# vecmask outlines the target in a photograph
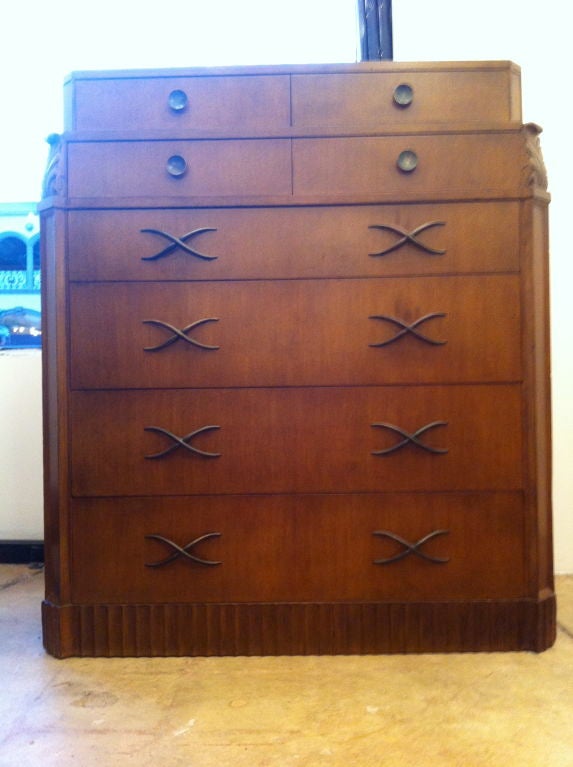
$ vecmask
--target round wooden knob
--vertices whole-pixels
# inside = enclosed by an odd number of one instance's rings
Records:
[[[406,83],[401,83],[394,89],[393,98],[396,105],[402,107],[406,107],[410,105],[413,100],[414,94],[412,86]]]
[[[174,155],[169,157],[167,161],[166,168],[169,175],[175,178],[179,178],[185,174],[187,170],[187,165],[186,161],[182,156],[178,155]]]
[[[188,104],[188,99],[187,94],[182,90],[176,89],[171,91],[168,97],[168,103],[169,107],[173,112],[178,113],[182,112],[187,108]]]
[[[397,159],[397,167],[403,172],[408,173],[413,172],[416,168],[418,164],[418,156],[414,151],[410,150],[403,150],[399,155]]]

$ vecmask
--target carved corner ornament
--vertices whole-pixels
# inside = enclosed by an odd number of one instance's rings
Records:
[[[538,125],[534,123],[528,123],[523,126],[525,141],[525,146],[527,154],[527,163],[524,169],[525,173],[525,181],[527,185],[543,191],[547,191],[548,185],[547,173],[542,154],[539,136],[543,129]]]
[[[49,135],[46,140],[49,145],[49,153],[46,168],[43,179],[42,188],[42,199],[52,196],[59,195],[63,188],[63,177],[61,171],[61,156],[62,140],[59,134],[54,133]]]

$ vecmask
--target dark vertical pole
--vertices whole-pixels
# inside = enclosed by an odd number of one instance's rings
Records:
[[[393,60],[392,29],[392,0],[357,0],[361,48],[361,57],[362,61],[373,60]]]

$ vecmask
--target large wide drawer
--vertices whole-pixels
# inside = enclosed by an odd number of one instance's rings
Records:
[[[516,381],[521,378],[520,311],[519,277],[515,275],[463,277],[387,278],[370,279],[163,283],[76,283],[71,285],[71,382],[73,388],[140,388],[322,385],[326,386],[387,383]]]
[[[505,490],[522,488],[522,413],[520,384],[464,386],[356,387],[102,391],[76,391],[71,394],[71,489],[74,496],[139,495],[169,495],[250,493],[331,492],[394,490]]]
[[[92,78],[75,77],[67,86],[72,105],[68,118],[68,130],[83,131],[169,131],[173,136],[191,132],[244,134],[250,131],[255,133],[267,130],[284,130],[290,126],[290,79],[288,75],[233,76]]]
[[[513,271],[519,269],[519,208],[516,202],[427,204],[339,207],[287,207],[254,209],[112,210],[81,210],[68,212],[69,273],[73,280],[196,280],[368,276],[407,274],[457,273]]]
[[[520,493],[480,494],[401,494],[372,495],[248,496],[185,498],[146,498],[74,501],[71,512],[72,600],[77,603],[258,602],[393,601],[517,598],[524,595],[523,516]]]
[[[290,140],[184,141],[72,142],[68,144],[68,163],[67,186],[68,196],[75,198],[146,197],[211,196],[290,195],[292,190],[291,175],[291,151]]]
[[[519,88],[519,73],[509,65],[493,67],[489,64],[481,68],[463,69],[450,65],[447,70],[434,70],[403,66],[383,72],[351,72],[292,75],[292,121],[296,128],[306,127],[360,130],[377,130],[398,124],[404,130],[408,125],[439,123],[497,123],[521,120],[521,106]]]

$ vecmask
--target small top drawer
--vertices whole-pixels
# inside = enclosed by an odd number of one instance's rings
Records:
[[[290,140],[271,140],[187,141],[141,141],[71,142],[68,146],[68,196],[81,198],[210,196],[291,195],[291,159]]]
[[[512,69],[506,67],[498,69],[479,69],[455,71],[395,71],[292,75],[292,102],[293,124],[296,128],[315,127],[343,128],[347,127],[376,130],[393,125],[424,123],[501,123],[520,120],[519,75]]]
[[[282,130],[290,124],[290,96],[288,75],[262,75],[252,76],[151,77],[84,79],[74,77],[67,85],[68,106],[65,129],[82,131],[117,130],[121,131],[162,130],[169,131],[171,135],[193,132],[209,133],[234,131],[240,133],[263,130]]]
[[[395,201],[401,199],[470,199],[489,197],[510,197],[520,193],[527,185],[528,161],[521,132],[516,131],[494,131],[470,133],[443,133],[431,135],[373,136],[355,136],[323,138],[301,138],[293,142],[293,187],[295,196],[331,196],[333,192],[358,197],[374,197]]]

